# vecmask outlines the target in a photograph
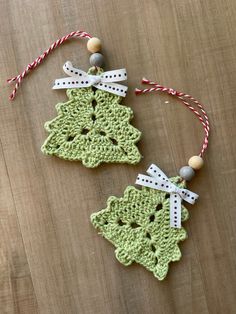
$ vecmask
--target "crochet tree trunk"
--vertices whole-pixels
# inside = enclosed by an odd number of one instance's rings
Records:
[[[118,260],[123,264],[127,266],[133,262],[137,262],[153,273],[159,280],[163,280],[166,276],[168,271],[168,264],[172,261],[178,261],[181,257],[181,253],[177,242],[186,239],[187,235],[183,227],[178,229],[170,227],[170,219],[169,194],[157,190],[144,187],[140,190],[128,185],[124,193],[124,197],[118,198],[111,196],[108,200],[106,208],[97,213],[91,215],[92,224],[99,229],[100,233],[116,247],[115,253]],[[188,212],[186,208],[182,206],[181,221],[188,219]],[[183,183],[179,184],[179,177],[169,179],[180,187],[184,187]]]
[[[100,90],[94,91],[92,87],[87,88],[67,89],[68,102],[56,104],[56,109],[59,115],[51,121],[45,123],[45,129],[50,133],[42,147],[42,152],[48,155],[54,155],[67,160],[81,160],[86,167],[95,167],[104,162],[111,162],[137,164],[140,160],[141,156],[135,144],[140,138],[141,132],[135,128],[129,123],[133,116],[133,113],[131,109],[120,104],[122,97]]]

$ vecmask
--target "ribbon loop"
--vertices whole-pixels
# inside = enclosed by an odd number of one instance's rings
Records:
[[[169,180],[162,170],[157,167],[157,166],[153,164],[148,168],[147,172],[150,176],[139,174],[137,178],[135,183],[139,185],[144,186],[162,191],[170,193],[170,226],[176,228],[181,228],[181,204],[182,200],[183,200],[191,204],[194,204],[198,197],[198,195],[194,193],[187,189],[180,188]]]
[[[126,69],[122,69],[104,72],[98,75],[90,75],[83,71],[72,66],[72,62],[68,61],[64,64],[63,68],[64,72],[70,77],[55,80],[55,83],[53,89],[81,88],[93,86],[98,89],[106,91],[117,95],[125,98],[127,91],[128,87],[120,84],[114,83],[115,82],[123,81],[127,79]]]

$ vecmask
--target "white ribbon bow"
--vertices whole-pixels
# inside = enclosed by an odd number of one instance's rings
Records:
[[[144,186],[163,191],[170,193],[170,226],[176,228],[181,228],[181,205],[182,199],[193,205],[198,197],[198,195],[184,188],[180,188],[170,181],[168,178],[156,165],[152,164],[148,169],[147,172],[150,176],[139,174],[137,178],[135,183],[139,185]]]
[[[119,84],[113,82],[118,82],[126,80],[127,76],[126,69],[122,69],[104,72],[100,75],[91,75],[79,69],[73,67],[71,62],[69,60],[64,64],[63,69],[66,74],[71,77],[57,79],[54,84],[53,89],[61,89],[76,88],[80,88],[92,86],[96,87],[98,89],[106,91],[120,96],[125,97],[128,87],[120,84]]]

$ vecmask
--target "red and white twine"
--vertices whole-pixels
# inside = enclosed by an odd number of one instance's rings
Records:
[[[195,114],[203,126],[205,134],[204,139],[199,156],[201,156],[202,157],[208,146],[209,130],[210,132],[209,120],[208,116],[201,103],[198,102],[195,98],[190,95],[175,90],[158,84],[158,83],[151,81],[147,79],[143,78],[141,83],[147,84],[155,86],[153,87],[144,89],[140,89],[136,88],[135,91],[136,95],[144,94],[147,93],[155,91],[167,92],[169,94],[175,96],[187,107]],[[197,107],[199,111],[187,102],[186,99],[188,99],[194,103]]]
[[[25,76],[31,71],[41,64],[44,59],[54,50],[59,46],[69,39],[71,38],[75,38],[77,37],[89,39],[93,37],[91,35],[84,31],[78,31],[80,30],[69,33],[68,35],[62,37],[57,40],[45,51],[37,58],[31,63],[27,65],[27,66],[23,72],[16,76],[7,80],[8,83],[16,82],[15,87],[12,93],[9,97],[10,100],[13,100],[15,98],[17,90],[18,90],[21,83]]]

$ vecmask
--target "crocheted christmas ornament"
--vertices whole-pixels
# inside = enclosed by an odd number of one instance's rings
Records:
[[[181,257],[181,253],[177,243],[187,238],[187,234],[184,228],[174,228],[170,227],[170,202],[168,193],[144,187],[140,190],[128,185],[122,198],[117,198],[113,196],[109,197],[106,208],[98,212],[91,215],[91,220],[94,227],[99,229],[100,233],[116,247],[115,253],[117,258],[123,265],[127,266],[134,262],[141,264],[148,270],[152,272],[159,280],[163,280],[166,276],[168,271],[168,266],[171,261],[178,261]],[[184,221],[188,219],[188,211],[183,205],[181,208],[181,220]],[[178,184],[180,177],[174,177],[169,180],[181,188],[185,187],[184,182]]]
[[[68,102],[56,104],[56,108],[59,116],[45,124],[45,129],[50,133],[42,147],[42,152],[48,155],[55,155],[61,158],[71,160],[81,160],[84,166],[93,168],[104,162],[111,162],[135,164],[140,161],[141,156],[135,144],[140,138],[141,132],[129,124],[133,116],[133,110],[120,104],[122,97],[108,92],[90,87],[75,89],[67,89]],[[94,70],[90,69],[89,74]],[[99,74],[103,71],[100,69]]]
[[[103,72],[102,67],[104,63],[104,58],[100,51],[102,47],[100,39],[93,37],[85,31],[78,30],[70,33],[55,41],[52,45],[30,64],[25,69],[22,73],[8,80],[8,83],[16,83],[10,98],[13,101],[24,77],[31,71],[38,67],[51,52],[66,41],[72,38],[83,38],[88,39],[87,48],[91,54],[89,60],[92,67],[87,73],[77,68],[73,67],[70,61],[66,62],[63,67],[64,72],[68,75],[68,77],[57,79],[52,89],[67,89],[68,102],[56,104],[56,109],[59,115],[54,119],[45,123],[45,128],[49,133],[48,137],[41,148],[42,152],[48,155],[54,155],[67,160],[80,160],[87,167],[93,168],[104,162],[111,162],[135,164],[140,161],[141,156],[136,145],[142,133],[129,123],[133,116],[133,110],[120,104],[122,97],[125,97],[128,87],[118,83],[127,79],[127,74],[125,69],[121,69]]]

